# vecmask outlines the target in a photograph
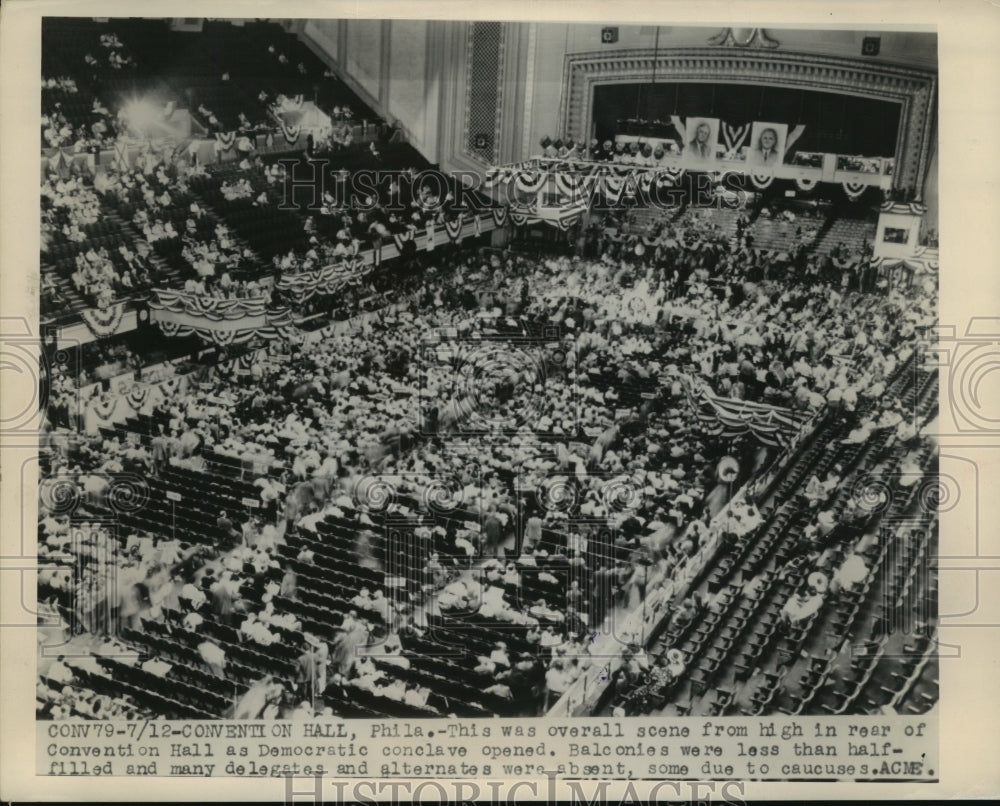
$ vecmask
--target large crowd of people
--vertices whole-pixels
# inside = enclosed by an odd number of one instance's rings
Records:
[[[305,719],[333,713],[444,715],[535,715],[554,705],[596,661],[589,648],[614,612],[630,612],[648,601],[671,631],[682,632],[719,603],[700,591],[670,603],[654,596],[717,549],[751,539],[768,519],[754,500],[731,501],[734,490],[786,459],[789,438],[764,441],[747,432],[723,436],[706,430],[702,403],[708,399],[768,405],[800,425],[836,421],[846,446],[887,445],[899,450],[903,475],[922,473],[921,423],[886,391],[913,353],[917,334],[935,324],[935,278],[880,289],[854,275],[847,245],[830,256],[812,252],[824,219],[780,209],[717,216],[714,209],[669,210],[638,230],[625,214],[595,220],[579,244],[547,255],[448,244],[418,256],[413,234],[456,222],[455,194],[387,184],[358,199],[342,193],[352,168],[387,166],[388,147],[353,144],[353,106],[340,100],[329,139],[309,143],[311,154],[342,154],[318,211],[283,211],[285,168],[246,143],[235,160],[206,167],[196,156],[146,150],[127,168],[117,160],[95,172],[49,170],[42,184],[43,250],[89,305],[101,310],[164,279],[201,300],[264,300],[331,328],[254,343],[244,357],[223,349],[151,403],[133,402],[135,416],[115,420],[116,388],[96,388],[80,406],[74,395],[96,376],[52,364],[39,521],[40,559],[52,567],[39,578],[39,601],[51,624],[39,635],[77,650],[40,667],[39,713],[50,718],[155,718],[168,714]],[[810,623],[831,593],[857,585],[869,572],[864,531],[872,513],[835,504],[849,480],[839,465],[807,479],[799,502],[809,516],[789,562],[740,583],[746,595],[764,594],[771,578],[804,580],[779,608],[786,626]],[[218,96],[191,95],[192,111],[213,131],[255,132],[262,108],[276,113],[298,104],[275,82],[261,89],[251,113],[229,102],[227,71]],[[638,635],[631,637],[614,683],[617,694],[666,689],[690,670],[680,648],[652,658]],[[282,292],[279,280],[349,260],[398,236],[404,245],[395,265],[346,270],[342,287],[304,301]],[[550,155],[655,165],[664,147],[549,142]],[[139,69],[113,32],[85,62],[97,71]],[[795,228],[783,259],[754,248],[755,237],[777,220]],[[312,80],[312,67],[272,45],[263,54],[286,79]],[[198,489],[200,499],[168,530],[160,505],[181,487]],[[461,627],[481,631],[453,661],[434,660]],[[105,359],[141,375],[145,356],[120,345]],[[55,112],[45,142],[54,146],[80,135]],[[123,507],[116,483],[139,479],[139,506]],[[42,272],[43,305],[57,305],[62,292],[52,273]],[[382,527],[393,517],[413,525],[401,544]],[[45,92],[77,93],[73,77],[46,80]],[[113,131],[117,119],[95,99],[94,111]],[[99,526],[107,513],[124,516],[116,533]],[[114,690],[123,665],[135,671],[126,688]],[[206,688],[206,700],[185,699],[190,684]],[[70,518],[66,496],[80,501]]]
[[[587,664],[586,653],[575,653],[602,606],[605,587],[618,591],[611,604],[633,605],[699,550],[709,517],[722,506],[714,468],[723,453],[741,450],[704,437],[687,402],[692,386],[706,385],[723,397],[770,402],[812,414],[832,412],[849,420],[861,404],[875,407],[851,435],[865,441],[876,429],[893,428],[904,441],[913,429],[894,405],[882,411],[880,390],[912,349],[912,334],[933,321],[932,298],[918,294],[843,295],[826,289],[744,281],[717,286],[712,272],[699,267],[682,283],[654,263],[460,253],[450,266],[426,266],[415,300],[406,310],[384,314],[358,331],[328,336],[306,348],[293,345],[253,369],[253,386],[242,386],[233,371],[218,366],[209,383],[164,403],[152,415],[161,426],[148,451],[124,441],[91,439],[64,456],[53,456],[52,474],[105,473],[126,467],[156,476],[176,467],[210,471],[206,460],[218,454],[235,458],[257,485],[270,519],[229,525],[237,545],[200,549],[201,562],[167,574],[163,586],[189,590],[169,609],[195,633],[205,618],[220,620],[233,611],[256,641],[271,641],[270,625],[293,617],[275,609],[273,596],[294,595],[291,573],[275,550],[301,529],[311,534],[326,517],[355,519],[360,530],[375,514],[365,496],[365,476],[405,479],[417,490],[443,473],[458,477],[463,501],[495,526],[483,530],[453,529],[420,559],[433,603],[379,597],[392,636],[420,634],[430,613],[469,613],[524,628],[541,653],[505,665],[525,664],[526,689],[482,677],[484,695],[536,694],[535,706],[560,695]],[[310,681],[329,672],[329,682],[406,702],[407,692],[369,662],[343,663],[343,652],[310,634]],[[566,495],[590,518],[610,518],[629,554],[588,561],[589,536],[567,531],[554,559],[543,535],[566,529]],[[513,324],[515,343],[541,327],[561,348],[529,338],[516,346],[516,363],[494,371],[480,345]],[[551,563],[587,565],[586,591],[551,584]],[[750,472],[774,458],[748,442],[743,448]],[[352,647],[379,643],[368,630],[345,630]],[[291,495],[316,480],[334,480],[318,497]],[[518,596],[517,577],[529,568],[534,577],[531,597]],[[150,598],[141,600],[139,619],[165,619]],[[145,587],[164,565],[151,560],[138,572]],[[802,618],[813,604],[805,600],[788,605],[789,619]],[[752,508],[735,512],[751,528],[760,518]],[[496,440],[496,433],[532,435],[531,441]],[[304,697],[303,679],[281,702]],[[462,373],[467,366],[481,371],[472,387]],[[607,497],[609,482],[625,491],[620,498]],[[455,574],[472,563],[484,575]],[[263,562],[253,578],[240,569]],[[819,489],[828,493],[839,481],[831,478]],[[484,672],[497,661],[478,660]],[[529,515],[521,528],[516,513]]]

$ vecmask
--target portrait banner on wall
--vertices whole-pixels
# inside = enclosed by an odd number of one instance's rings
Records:
[[[784,157],[788,133],[788,124],[755,121],[752,125],[747,157],[748,164],[761,168],[768,168],[781,164]]]
[[[683,154],[685,161],[693,164],[714,162],[718,157],[717,148],[720,126],[719,118],[688,117],[685,124],[685,138]]]

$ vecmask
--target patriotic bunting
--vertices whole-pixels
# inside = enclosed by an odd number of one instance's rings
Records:
[[[331,295],[336,293],[349,283],[357,282],[371,268],[358,259],[353,259],[305,273],[284,275],[276,284],[276,288],[289,295],[299,304],[317,295]]]
[[[731,126],[723,121],[720,126],[723,135],[723,139],[727,152],[735,152],[742,146],[749,135],[751,128],[750,124],[746,124],[741,126]]]
[[[96,338],[102,338],[110,336],[116,333],[121,325],[125,312],[125,303],[120,303],[103,310],[90,308],[82,309],[81,314],[82,318]]]
[[[557,172],[555,175],[555,182],[557,190],[562,194],[566,196],[575,197],[582,185],[582,178],[574,172],[566,171],[568,172]]]
[[[166,310],[177,313],[182,312],[216,321],[227,320],[236,320],[248,316],[260,316],[266,311],[266,299],[262,297],[245,299],[226,300],[186,293],[170,289],[154,289],[152,297],[149,302],[150,308],[154,310]]]
[[[279,122],[281,127],[284,138],[289,145],[292,145],[296,143],[301,133],[301,125],[288,125],[283,119],[279,118]]]
[[[446,220],[444,224],[446,233],[451,241],[461,243],[462,237],[462,230],[464,222],[464,215],[460,213],[455,221],[450,221]]]
[[[785,154],[790,153],[794,145],[804,132],[806,127],[800,124],[796,126],[790,131],[788,133],[785,146]]]
[[[689,404],[703,432],[708,435],[730,438],[750,433],[764,444],[780,447],[792,442],[810,416],[778,406],[720,397],[705,389],[697,390],[690,388],[689,393]]]
[[[651,166],[636,166],[588,163],[566,163],[553,160],[540,160],[543,164],[541,177],[536,177],[533,186],[526,180],[519,180],[518,188],[529,192],[534,188],[543,188],[546,177],[551,176],[559,193],[575,202],[581,198],[588,199],[597,193],[616,203],[624,196],[633,197],[639,192],[647,193],[654,187],[667,187],[676,185],[685,172],[684,167],[663,165]]]
[[[204,341],[220,346],[229,346],[247,343],[257,338],[269,340],[292,338],[297,331],[287,308],[275,314],[267,316],[266,323],[243,328],[221,330],[176,322],[157,321],[163,332],[169,336],[181,336],[196,335]]]
[[[505,172],[500,168],[496,167],[492,167],[486,171],[484,179],[484,184],[486,188],[491,189],[504,181]]]
[[[608,176],[604,178],[602,185],[603,194],[607,200],[613,204],[618,204],[622,197],[625,186],[625,180],[617,177]]]
[[[918,252],[913,256],[905,258],[889,258],[884,256],[870,259],[870,266],[881,271],[890,271],[902,266],[912,271],[922,273],[931,271],[936,272],[939,268],[939,262],[936,255],[922,254]]]
[[[169,397],[176,395],[180,388],[182,382],[182,378],[178,377],[169,378],[160,383],[160,389]]]
[[[62,149],[58,149],[54,161],[50,157],[50,166],[59,174],[62,179],[68,179],[74,161],[72,152],[68,152]]]
[[[165,335],[172,338],[180,335],[181,327],[179,323],[160,320],[158,324],[164,334]]]
[[[402,233],[397,233],[393,234],[394,241],[397,248],[402,253],[405,244],[408,242],[413,241],[414,237],[414,230],[411,228]]]
[[[880,207],[880,212],[910,214],[920,216],[924,215],[927,210],[927,206],[919,202],[912,202],[906,203],[890,201],[886,201]]]
[[[269,338],[285,337],[287,328],[292,327],[290,309],[286,308],[268,310],[264,298],[222,300],[163,289],[155,289],[149,301],[151,320],[157,323],[165,335],[171,337],[195,334],[205,340],[224,345],[246,342],[256,337]]]
[[[939,267],[939,247],[934,247],[921,246],[916,249],[911,261],[923,263],[925,267],[936,271]]]
[[[132,388],[125,394],[125,399],[134,411],[140,412],[149,398],[149,387],[141,384],[134,384]]]
[[[499,184],[509,182],[519,176],[522,172],[531,177],[541,166],[541,162],[537,159],[532,159],[515,164],[506,166],[492,166],[486,172],[484,179],[484,183],[487,188],[492,188]]]
[[[842,186],[846,194],[850,200],[855,201],[861,196],[868,187],[867,184],[856,182],[843,182]]]
[[[750,174],[753,185],[759,189],[764,189],[768,187],[772,184],[774,178],[773,174],[753,172]]]
[[[658,170],[656,183],[660,187],[668,187],[676,185],[685,172],[680,168],[663,168]]]
[[[567,231],[580,222],[582,217],[580,214],[576,214],[566,217],[557,219],[556,222],[558,227],[563,231]]]
[[[216,133],[216,140],[222,148],[223,150],[228,151],[232,149],[235,144],[237,136],[236,132],[220,133]]]
[[[548,177],[548,172],[522,170],[515,175],[515,187],[520,191],[526,193],[536,193],[546,185]]]
[[[117,397],[107,397],[103,396],[92,404],[91,408],[98,419],[107,423],[113,422],[115,412],[121,398]]]
[[[236,359],[235,366],[237,374],[242,375],[250,375],[254,366],[264,361],[267,355],[266,351],[251,351],[241,355]]]
[[[115,422],[115,411],[121,398],[102,395],[90,405],[90,409],[93,415],[97,420],[98,424],[106,426]]]
[[[101,428],[114,428],[117,423],[124,422],[126,418],[141,413],[150,413],[153,407],[166,399],[173,399],[186,381],[185,377],[174,377],[161,382],[145,383],[126,380],[119,383],[118,394],[114,396],[103,394],[90,400],[85,409],[84,430],[92,434],[98,433]]]
[[[582,213],[588,208],[586,201],[560,208],[543,208],[540,212],[536,207],[524,206],[510,208],[507,212],[509,219],[517,226],[533,225],[540,222],[555,226],[564,231],[568,230],[581,221]]]

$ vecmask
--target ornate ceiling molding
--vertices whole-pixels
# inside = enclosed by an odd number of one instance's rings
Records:
[[[650,49],[570,54],[565,57],[559,133],[578,139],[589,137],[595,85],[648,82],[655,71],[657,82],[718,82],[799,88],[853,95],[900,103],[901,109],[894,180],[897,187],[920,188],[926,170],[937,89],[937,78],[934,72],[847,59],[771,50],[765,46],[743,47],[734,38],[735,47],[723,49],[717,46],[654,51]],[[753,34],[752,40],[760,42],[760,34]]]
[[[779,47],[779,42],[769,36],[763,28],[726,28],[708,40],[709,45],[747,48],[762,48],[771,49]]]

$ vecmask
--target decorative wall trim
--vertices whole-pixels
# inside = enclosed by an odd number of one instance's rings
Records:
[[[765,48],[770,49],[777,48],[780,43],[768,35],[763,28],[751,28],[743,29],[726,28],[708,40],[709,45],[746,48]]]
[[[468,76],[466,72],[469,22],[452,20],[441,21],[441,45],[436,57],[439,61],[439,74],[441,78],[441,101],[438,112],[438,163],[443,171],[483,171],[483,161],[470,157],[464,147],[467,141],[468,95]]]
[[[897,142],[894,186],[909,189],[920,189],[923,184],[929,156],[937,90],[937,76],[934,72],[851,59],[819,56],[762,49],[703,47],[655,51],[651,49],[569,54],[565,57],[558,132],[578,140],[589,137],[595,86],[606,84],[648,82],[652,76],[655,57],[657,82],[718,82],[789,87],[839,93],[901,103],[899,136]]]
[[[535,69],[537,45],[537,23],[527,23],[527,42],[524,81],[522,85],[523,97],[523,105],[522,138],[520,154],[523,158],[532,153],[531,134],[533,92],[535,77]]]
[[[478,165],[487,166],[500,162],[500,152],[503,116],[505,62],[507,39],[507,25],[499,22],[497,64],[496,87],[496,106],[494,112],[494,128],[491,154],[490,158],[485,158],[482,152],[474,149],[471,142],[470,117],[472,106],[472,90],[474,83],[472,79],[473,55],[473,47],[476,23],[471,21],[468,25],[466,49],[466,93],[463,118],[462,149],[463,154],[475,161]]]
[[[345,63],[332,57],[325,48],[322,41],[315,37],[315,31],[306,31],[299,37],[320,59],[342,81],[372,109],[381,114],[387,114],[387,110],[383,109],[378,98],[374,96],[351,75]],[[341,24],[340,29],[341,45],[339,53],[344,54],[343,40],[345,25]]]
[[[380,42],[381,50],[379,84],[379,101],[384,109],[388,109],[390,104],[390,91],[389,87],[391,79],[391,20],[381,19]]]

